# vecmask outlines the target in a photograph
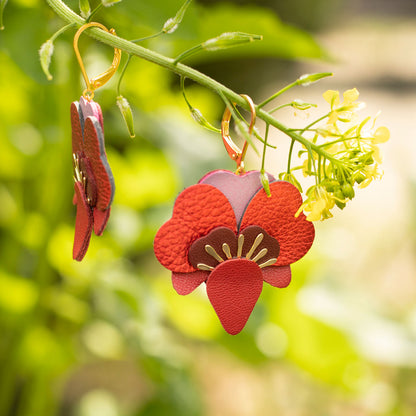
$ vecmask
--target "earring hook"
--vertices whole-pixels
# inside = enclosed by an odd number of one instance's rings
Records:
[[[111,34],[115,35],[115,29],[108,29],[103,25],[99,23],[95,22],[91,22],[81,26],[78,30],[75,35],[73,44],[75,53],[84,79],[87,87],[83,92],[83,97],[89,100],[92,100],[94,96],[94,90],[100,87],[110,80],[116,71],[119,65],[121,57],[121,50],[117,48],[114,48],[114,55],[112,63],[110,67],[106,71],[99,75],[90,79],[89,79],[84,66],[82,58],[79,51],[78,45],[78,41],[80,36],[82,32],[90,27],[97,27]]]
[[[240,174],[244,173],[244,160],[248,145],[247,141],[244,142],[242,149],[239,148],[233,141],[230,136],[229,131],[229,125],[231,117],[231,113],[230,109],[226,106],[223,116],[221,124],[221,132],[224,144],[228,154],[231,158],[236,161],[237,165],[236,173]],[[248,133],[251,134],[253,130],[255,124],[256,118],[256,112],[255,105],[253,101],[249,96],[245,94],[240,94],[248,103],[250,107],[251,114],[251,118]]]

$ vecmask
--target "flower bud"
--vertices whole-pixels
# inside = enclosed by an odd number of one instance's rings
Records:
[[[201,112],[201,111],[193,107],[190,107],[191,115],[192,117],[197,123],[211,131],[218,133],[220,132],[220,129],[218,129],[211,125],[206,119]]]
[[[267,197],[271,197],[268,174],[264,171],[263,171],[260,173],[260,177],[263,188],[267,196]]]
[[[3,13],[8,0],[0,0],[0,30],[2,30],[4,29],[3,20]]]
[[[299,110],[304,110],[308,109],[312,107],[317,107],[317,105],[312,103],[308,103],[300,99],[296,99],[292,101],[290,105],[295,108]]]
[[[378,128],[377,129],[375,132],[373,141],[378,144],[387,142],[388,141],[390,137],[390,133],[389,129],[383,126]]]
[[[186,0],[184,4],[181,7],[173,18],[169,18],[165,23],[162,29],[162,32],[170,34],[171,33],[173,33],[181,22],[188,6],[192,0]]]
[[[256,40],[262,40],[263,37],[260,35],[250,34],[239,32],[227,32],[222,34],[215,38],[210,39],[201,44],[202,49],[209,51],[214,51],[222,49],[226,49],[231,47],[238,46],[243,44],[252,42]]]
[[[117,99],[117,106],[118,106],[120,110],[126,125],[129,132],[130,137],[133,138],[135,137],[134,129],[134,125],[132,113],[131,108],[127,100],[127,99],[122,96],[118,96]]]
[[[52,80],[52,76],[49,71],[49,68],[52,56],[54,51],[54,47],[53,43],[50,39],[43,43],[39,51],[40,61],[42,69],[46,76],[48,80]]]
[[[344,197],[351,199],[350,200],[354,198],[355,194],[355,192],[351,184],[349,183],[344,183],[342,186],[341,191],[342,189],[342,195],[343,193]]]
[[[344,195],[341,189],[342,188],[337,188],[334,192],[335,202],[338,207],[338,208],[342,209],[345,208],[346,204],[345,200],[344,199]]]
[[[90,16],[91,12],[91,10],[90,5],[88,0],[79,0],[79,7],[81,14],[81,16],[85,19],[86,19]]]
[[[101,4],[102,3],[104,7],[110,7],[117,3],[123,1],[121,0],[101,0]]]
[[[332,74],[334,73],[327,72],[323,72],[325,73],[305,74],[298,78],[297,83],[300,85],[307,86],[313,83],[318,81],[323,78],[334,75]]]

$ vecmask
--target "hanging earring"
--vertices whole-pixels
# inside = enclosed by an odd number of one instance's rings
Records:
[[[247,148],[247,141],[241,150],[232,140],[229,134],[229,125],[231,113],[227,107],[221,124],[222,136],[227,153],[238,165],[235,173],[225,170],[218,170],[208,173],[195,185],[190,186],[180,193],[175,202],[172,217],[157,232],[154,242],[154,252],[160,263],[172,272],[173,288],[181,295],[188,295],[201,284],[205,282],[208,297],[224,329],[231,335],[238,334],[244,327],[261,293],[264,281],[275,287],[285,288],[291,281],[290,265],[304,256],[310,248],[314,239],[314,225],[302,214],[295,216],[302,202],[302,198],[296,187],[287,182],[276,180],[272,175],[268,175],[271,196],[267,196],[262,185],[259,171],[244,172],[244,158]],[[254,127],[255,119],[255,107],[250,97],[243,95],[251,109],[250,133]]]
[[[80,27],[74,36],[74,48],[86,85],[80,100],[72,103],[71,107],[72,149],[75,193],[73,202],[77,207],[73,253],[73,259],[80,261],[84,258],[88,248],[92,231],[97,235],[102,235],[108,221],[115,189],[114,180],[106,155],[104,137],[103,118],[101,109],[98,103],[94,102],[94,91],[103,85],[113,76],[117,69],[121,58],[121,53],[120,49],[114,49],[114,56],[112,64],[108,70],[96,77],[89,80],[78,47],[78,39],[82,32],[90,27],[97,27],[115,35],[113,28],[109,30],[99,23],[91,22]]]

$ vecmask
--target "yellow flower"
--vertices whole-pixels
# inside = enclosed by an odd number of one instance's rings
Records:
[[[336,126],[335,125],[338,120],[345,122],[350,122],[355,115],[355,111],[359,109],[363,106],[364,103],[356,102],[359,96],[358,89],[355,88],[347,90],[343,93],[343,102],[340,104],[339,91],[329,90],[323,94],[323,98],[330,104],[331,108],[331,112],[328,118],[328,124]]]
[[[334,207],[335,203],[334,196],[328,192],[327,192],[325,188],[319,185],[314,185],[316,186],[311,187],[307,192],[308,197],[301,206],[295,215],[298,216],[303,210],[306,213],[308,213],[306,217],[308,221],[315,221],[327,219],[333,216],[330,211]]]
[[[359,184],[359,188],[364,188],[368,186],[374,179],[380,179],[383,175],[383,171],[379,168],[378,164],[374,163],[376,164],[370,165],[365,167],[363,173],[365,175],[365,179]]]

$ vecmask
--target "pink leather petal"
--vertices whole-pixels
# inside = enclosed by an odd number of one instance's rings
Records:
[[[82,260],[86,253],[88,248],[92,230],[93,218],[92,210],[87,202],[82,184],[79,182],[75,182],[75,191],[77,198],[77,210],[75,226],[75,232],[73,250],[73,259],[80,261]]]
[[[209,184],[216,187],[218,189],[226,196],[234,210],[236,217],[237,224],[240,224],[244,212],[249,202],[255,194],[262,186],[260,179],[260,171],[251,171],[242,175],[238,175],[226,170],[218,170],[209,173],[202,178],[199,183]],[[268,173],[270,182],[276,180],[269,174]]]
[[[101,108],[99,104],[92,100],[89,101],[85,99],[85,98],[81,96],[79,102],[80,107],[80,111],[82,112],[83,119],[85,120],[87,117],[92,116],[96,117],[100,123],[102,130],[104,131],[103,121],[103,117]]]
[[[281,288],[285,288],[290,284],[291,280],[291,271],[290,266],[269,266],[271,267],[266,267],[262,269],[263,273],[263,280],[271,285],[275,287]]]
[[[188,261],[188,254],[191,244],[197,239],[207,234],[216,227],[222,226],[227,227],[236,232],[236,225],[235,216],[232,207],[223,193],[211,185],[199,184],[186,188],[177,198],[174,206],[172,218],[163,225],[157,233],[154,242],[154,251],[157,258],[161,264],[173,272],[182,273],[192,272],[196,270]]]
[[[260,295],[263,285],[263,279],[261,270],[256,263],[245,259],[232,259],[219,264],[210,274],[207,281],[207,295],[222,325],[227,332],[232,335],[238,334],[244,327]]]
[[[174,288],[178,294],[182,295],[186,295],[190,293],[196,289],[201,283],[205,282],[210,272],[205,271],[201,271],[199,270],[194,272],[188,273],[178,273],[172,272],[172,283]]]
[[[90,163],[94,176],[97,187],[97,200],[96,205],[98,209],[105,210],[109,207],[113,199],[115,187],[112,172],[107,160],[104,143],[103,131],[98,121],[95,117],[91,116],[86,119],[84,125],[84,152]]]
[[[107,224],[110,215],[111,207],[109,207],[109,208],[103,211],[100,210],[96,208],[93,209],[94,225],[94,233],[98,236],[102,235],[103,232]]]
[[[296,218],[295,214],[302,203],[302,198],[296,187],[287,182],[282,181],[278,181],[270,184],[271,197],[268,197],[263,189],[259,190],[250,202],[243,216],[240,231],[250,225],[257,225],[261,227],[269,234],[278,240],[280,247],[280,252],[275,266],[283,266],[288,265],[302,258],[309,250],[313,242],[315,233],[313,224],[307,220],[303,212]]]
[[[82,152],[83,147],[83,133],[81,125],[79,110],[79,103],[74,101],[71,105],[71,117],[72,139],[72,153],[78,153]]]

